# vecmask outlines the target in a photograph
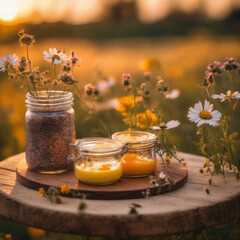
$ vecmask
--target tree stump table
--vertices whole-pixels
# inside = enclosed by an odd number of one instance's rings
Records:
[[[203,188],[207,185],[207,176],[199,175],[199,169],[203,166],[204,158],[199,156],[183,153],[178,153],[179,157],[184,158],[188,168],[188,178],[187,182],[183,187],[171,192],[146,198],[119,200],[84,200],[88,207],[82,212],[77,211],[80,200],[75,198],[62,197],[62,204],[56,204],[52,203],[46,198],[40,197],[38,191],[27,188],[16,181],[16,167],[19,161],[24,157],[24,152],[0,162],[0,213],[4,216],[28,225],[46,230],[64,233],[79,234],[89,236],[106,236],[125,237],[152,236],[185,233],[223,224],[230,222],[240,216],[240,185],[231,174],[227,174],[225,180],[220,176],[213,177],[213,185],[209,187],[211,193],[207,195]],[[134,203],[141,205],[142,207],[137,209],[138,214],[129,214],[129,206]]]

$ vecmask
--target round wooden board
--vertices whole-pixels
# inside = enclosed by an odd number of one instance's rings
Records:
[[[87,207],[83,212],[79,212],[78,205],[82,200],[76,198],[62,197],[62,204],[56,204],[52,203],[45,197],[40,197],[38,191],[25,187],[16,180],[16,166],[24,157],[24,152],[0,162],[0,214],[19,222],[35,227],[51,231],[89,236],[103,236],[123,238],[147,236],[155,236],[185,233],[223,224],[230,222],[239,217],[240,217],[240,184],[233,175],[227,173],[225,179],[221,176],[214,176],[212,185],[207,187],[211,190],[209,195],[203,190],[207,185],[208,176],[199,175],[199,169],[203,166],[205,159],[200,156],[183,153],[178,153],[178,158],[184,158],[188,168],[188,178],[186,184],[178,190],[146,198],[113,200],[100,200],[88,199],[84,200]],[[129,214],[129,206],[134,203],[141,205],[142,207],[137,209],[138,214],[133,215]]]
[[[103,186],[93,186],[81,183],[77,179],[75,175],[73,170],[63,173],[51,175],[47,174],[42,174],[28,170],[28,168],[24,157],[17,166],[16,172],[17,176],[17,180],[22,184],[27,187],[38,190],[40,187],[44,187],[46,189],[51,186],[60,188],[61,186],[65,184],[72,190],[76,190],[82,193],[87,194],[87,199],[121,199],[142,198],[145,191],[150,190],[151,196],[157,194],[157,189],[154,185],[150,183],[150,177],[132,178],[122,178],[117,182],[111,185]],[[168,165],[169,169],[169,174],[167,171],[163,163],[158,158],[155,174],[156,177],[162,171],[168,176],[172,178],[175,184],[171,189],[166,183],[161,189],[161,193],[164,193],[175,190],[181,187],[185,184],[187,180],[188,170],[184,165],[177,162],[173,161]]]

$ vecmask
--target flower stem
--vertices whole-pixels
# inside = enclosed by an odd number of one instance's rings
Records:
[[[29,53],[28,46],[26,46],[26,51],[27,59],[29,67],[30,72],[32,75],[32,71],[31,62],[29,57]],[[36,96],[38,96],[36,87],[34,82],[32,80],[32,83]],[[27,80],[26,78],[26,80],[28,87],[29,89],[30,87],[30,86]],[[35,95],[31,93],[33,96]]]
[[[228,78],[229,76],[230,84],[230,89],[232,92],[232,77],[231,72],[227,72]]]
[[[99,116],[98,115],[95,108],[95,104],[94,107],[94,113],[92,115],[98,123],[99,125],[102,129],[106,137],[107,136],[109,137],[110,135],[105,126],[103,122]],[[75,87],[76,91],[77,89],[77,94],[79,98],[79,100],[81,104],[87,112],[88,111],[89,111],[88,107],[85,105],[84,100],[80,91],[76,83],[74,83]]]
[[[229,162],[229,168],[232,169],[233,158],[233,154],[231,146],[228,135],[228,122],[226,122],[225,127],[223,124],[222,127],[223,135],[227,151],[229,159],[228,164]]]
[[[164,129],[162,129],[161,139],[162,143],[163,144],[165,148],[167,153],[171,156],[172,156],[181,163],[183,161],[177,157],[175,153],[171,150],[167,143],[166,139],[166,135]]]

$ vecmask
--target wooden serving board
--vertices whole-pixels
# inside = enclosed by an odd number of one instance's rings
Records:
[[[217,226],[231,222],[240,217],[240,185],[233,174],[226,172],[225,179],[220,175],[214,176],[212,185],[208,186],[207,182],[209,174],[203,175],[198,172],[206,160],[205,157],[196,155],[178,152],[178,158],[184,158],[188,168],[188,179],[185,185],[177,190],[145,199],[144,198],[119,200],[83,200],[86,205],[86,209],[80,212],[78,209],[79,203],[83,201],[76,198],[62,197],[62,204],[54,204],[44,197],[39,196],[38,191],[25,187],[16,180],[16,170],[17,164],[24,158],[25,153],[18,154],[0,162],[0,214],[6,217],[30,226],[60,233],[75,234],[88,236],[116,237],[126,239],[140,237],[153,237],[173,234],[178,235],[182,233],[197,232],[203,229]],[[143,206],[137,209],[138,214],[129,214],[130,206],[135,203]],[[204,187],[209,187],[210,194],[206,194]]]
[[[65,184],[72,190],[76,190],[82,193],[87,194],[87,199],[127,199],[142,198],[147,189],[149,189],[151,193],[150,195],[157,195],[157,189],[154,185],[150,183],[150,177],[134,178],[122,178],[117,182],[111,185],[103,186],[93,186],[85,184],[79,182],[75,175],[73,170],[64,173],[56,174],[52,175],[42,174],[28,170],[28,168],[24,158],[18,163],[16,171],[17,180],[23,185],[29,188],[37,190],[42,187],[46,189],[51,186],[60,188],[61,186]],[[177,162],[173,161],[168,165],[169,169],[169,174],[164,166],[158,158],[155,176],[158,176],[161,171],[174,180],[175,184],[170,190],[168,184],[162,186],[160,193],[164,193],[175,190],[181,187],[186,183],[188,174],[188,170],[184,165]]]

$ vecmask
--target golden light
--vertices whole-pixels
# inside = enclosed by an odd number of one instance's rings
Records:
[[[16,0],[3,0],[5,1],[0,1],[1,6],[0,9],[0,19],[4,20],[5,21],[9,21],[11,20],[16,16],[17,12],[17,7]]]

